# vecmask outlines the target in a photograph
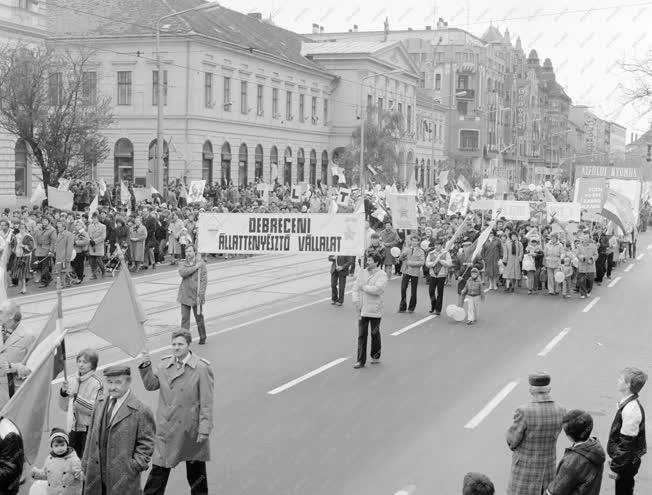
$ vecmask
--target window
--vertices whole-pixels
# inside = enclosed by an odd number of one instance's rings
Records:
[[[258,86],[257,84],[257,114],[259,115],[263,115],[264,111],[264,102],[263,98],[264,92],[263,94],[264,89],[263,85],[259,84]]]
[[[372,99],[372,95],[368,95],[367,98],[367,104],[366,113],[367,111],[366,120],[369,121],[371,120],[371,118],[373,108]]]
[[[133,181],[134,159],[133,145],[129,139],[121,138],[116,143],[114,149],[114,183],[118,183],[121,181]]]
[[[407,105],[407,132],[410,133],[412,132],[412,107],[411,105]]]
[[[132,101],[132,71],[120,71],[117,73],[118,79],[118,105],[131,105]]]
[[[441,90],[441,74],[435,74],[435,90]]]
[[[206,180],[209,186],[213,184],[213,150],[212,145],[210,141],[206,141],[203,146],[202,155],[202,180]]]
[[[254,177],[256,179],[263,179],[263,150],[262,145],[258,144],[256,148],[255,152],[255,156]]]
[[[212,91],[213,83],[213,73],[205,73],[204,93],[205,99],[205,108],[213,108],[213,95]]]
[[[466,101],[457,101],[457,110],[460,115],[467,115],[468,111],[468,102]]]
[[[398,113],[402,115],[403,110],[402,105],[403,104],[399,102],[398,105]],[[409,105],[408,108],[410,108]]]
[[[231,77],[224,77],[223,95],[223,99],[224,107],[225,111],[231,111],[231,107],[232,103],[231,98]]]
[[[389,100],[388,103],[388,110],[390,111],[394,111],[394,104],[393,100]]]
[[[299,120],[300,122],[304,122],[305,118],[305,95],[300,93],[299,98]]]
[[[18,8],[21,9],[25,10],[29,10],[29,8],[30,0],[19,0],[18,3]]]
[[[158,71],[152,71],[152,86],[153,90],[152,97],[152,105],[156,106],[158,103],[159,79],[159,75]],[[168,77],[168,71],[164,70],[163,73],[163,105],[167,105],[167,99]]]
[[[247,97],[248,85],[247,81],[241,81],[240,96],[241,110],[241,114],[247,114],[248,112]]]
[[[317,97],[313,96],[311,100],[311,115],[312,123],[315,124],[318,117],[317,116]]]
[[[378,116],[378,126],[381,126],[383,117],[382,115],[383,113],[383,98],[378,98],[377,108]]]
[[[279,116],[279,91],[276,87],[271,90],[273,91],[272,98],[272,115],[274,119],[278,118]]]
[[[460,130],[460,143],[459,148],[462,150],[478,150],[478,142],[479,132],[474,130]]]
[[[459,75],[458,78],[457,90],[465,90],[469,89],[468,86],[468,76],[466,75]]]
[[[419,87],[421,88],[425,88],[426,77],[426,73],[425,72],[421,72],[420,74]]]
[[[293,117],[292,112],[292,92],[290,91],[286,91],[286,120],[292,120]]]
[[[15,192],[16,196],[27,196],[27,176],[28,178],[27,169],[27,146],[24,140],[20,139],[15,143]]]
[[[61,72],[49,74],[49,100],[51,106],[57,106],[61,104],[63,99],[63,80]]]
[[[84,72],[82,75],[82,99],[85,105],[95,105],[97,101],[97,72]]]
[[[326,125],[328,124],[328,101],[329,100],[325,99],[323,101],[323,124]]]

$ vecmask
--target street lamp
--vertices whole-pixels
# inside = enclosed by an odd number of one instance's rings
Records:
[[[404,72],[402,69],[395,69],[390,71],[379,73],[370,74],[362,78],[361,83],[361,135],[360,164],[359,162],[360,170],[360,185],[361,193],[364,195],[366,188],[364,164],[364,140],[365,126],[366,106],[364,103],[364,81],[372,77],[383,76]]]
[[[157,130],[156,161],[153,171],[151,181],[156,189],[162,192],[163,188],[162,182],[164,166],[164,143],[164,111],[163,88],[163,74],[160,53],[160,33],[162,21],[172,17],[192,12],[211,10],[220,6],[218,3],[205,3],[196,7],[172,13],[159,18],[156,23],[156,59],[158,79],[157,82]]]

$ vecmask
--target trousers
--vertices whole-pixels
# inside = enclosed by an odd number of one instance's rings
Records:
[[[607,271],[607,255],[603,253],[604,254],[599,254],[595,264],[596,264],[596,282],[601,283]]]
[[[479,307],[481,300],[481,296],[468,296],[468,313],[467,317],[468,321],[476,321],[479,317]]]
[[[406,308],[411,311],[415,309],[417,302],[417,298],[418,276],[414,276],[403,274],[401,284],[401,300],[399,310],[404,311]],[[407,288],[410,284],[411,292],[410,296],[409,307],[406,303],[406,298]]]
[[[431,304],[431,312],[435,312],[436,314],[440,314],[442,309],[443,304],[444,286],[445,288],[446,277],[430,277],[429,282],[429,292]]]
[[[106,274],[105,273],[105,267],[103,259],[103,256],[89,256],[89,258],[91,269],[93,275],[96,276],[98,267],[100,270],[102,275]]]
[[[332,301],[335,302],[343,303],[344,299],[347,275],[347,271],[343,270],[339,271],[335,270],[331,273],[331,279]]]
[[[640,459],[635,459],[634,462],[617,469],[618,478],[615,483],[615,495],[634,495],[635,480],[634,478],[638,472],[641,463]]]
[[[206,338],[206,333],[203,313],[199,314],[198,310],[198,306],[190,306],[182,304],[181,307],[182,320],[181,323],[181,328],[188,330],[190,329],[190,314],[191,308],[194,315],[195,320],[197,324],[197,327],[200,338],[200,342],[205,342]]]
[[[208,495],[208,490],[206,470],[206,465],[204,461],[186,461],[186,475],[190,490],[191,495]],[[164,495],[171,468],[167,468],[155,465],[153,465],[145,486],[143,491],[143,495]]]
[[[357,361],[364,365],[366,362],[367,340],[369,331],[369,327],[371,327],[371,357],[375,359],[379,359],[381,354],[381,342],[380,327],[381,317],[367,317],[361,316],[358,323],[358,328],[359,332],[358,339],[358,344]]]

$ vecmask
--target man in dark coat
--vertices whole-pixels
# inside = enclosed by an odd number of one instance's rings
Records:
[[[557,439],[562,428],[562,421],[566,411],[563,407],[558,406],[550,397],[550,375],[542,373],[538,373],[529,376],[530,392],[533,398],[530,403],[520,407],[515,411],[513,424],[508,430],[506,436],[507,444],[513,452],[511,472],[507,491],[507,495],[542,495],[554,477],[556,461],[556,447]]]
[[[208,495],[206,462],[210,460],[209,437],[213,428],[213,396],[214,378],[209,362],[190,351],[191,335],[187,330],[179,330],[172,334],[172,355],[163,357],[162,361],[153,370],[151,359],[147,353],[143,353],[143,360],[139,368],[144,387],[150,391],[159,391],[157,414],[158,431],[156,437],[153,465],[144,490],[144,495],[164,495],[170,470],[182,462],[186,462],[186,472],[192,495]]]
[[[0,418],[0,493],[7,495],[17,495],[20,487],[20,482],[24,464],[23,445],[22,438],[18,429],[12,422],[5,418]]]
[[[152,411],[135,397],[131,389],[131,372],[129,366],[111,366],[104,370],[106,395],[97,401],[92,415],[82,461],[82,468],[85,474],[83,495],[141,495],[141,473],[148,469],[154,446],[154,439],[156,428]]]
[[[352,266],[355,261],[355,257],[349,256],[329,256],[328,260],[332,263],[330,268],[331,276],[332,302],[333,305],[342,306],[343,304],[346,285],[346,279]]]
[[[611,459],[610,466],[616,480],[615,485],[615,495],[633,495],[635,483],[634,479],[640,467],[642,456],[646,454],[645,413],[638,399],[638,394],[647,381],[647,374],[639,369],[631,367],[624,370],[618,380],[618,388],[623,397],[618,404],[618,409],[611,427],[607,448],[607,453]]]
[[[605,458],[605,453],[598,439],[590,436],[593,426],[592,416],[581,410],[572,410],[563,417],[563,430],[572,443],[571,447],[566,449],[563,457],[560,462],[554,479],[547,489],[546,495],[600,495]]]

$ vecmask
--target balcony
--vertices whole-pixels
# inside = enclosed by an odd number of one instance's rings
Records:
[[[461,96],[457,96],[455,97],[459,100],[473,100],[475,97],[475,90],[469,89],[460,88],[456,89],[456,94],[459,93],[464,92],[465,94]]]

